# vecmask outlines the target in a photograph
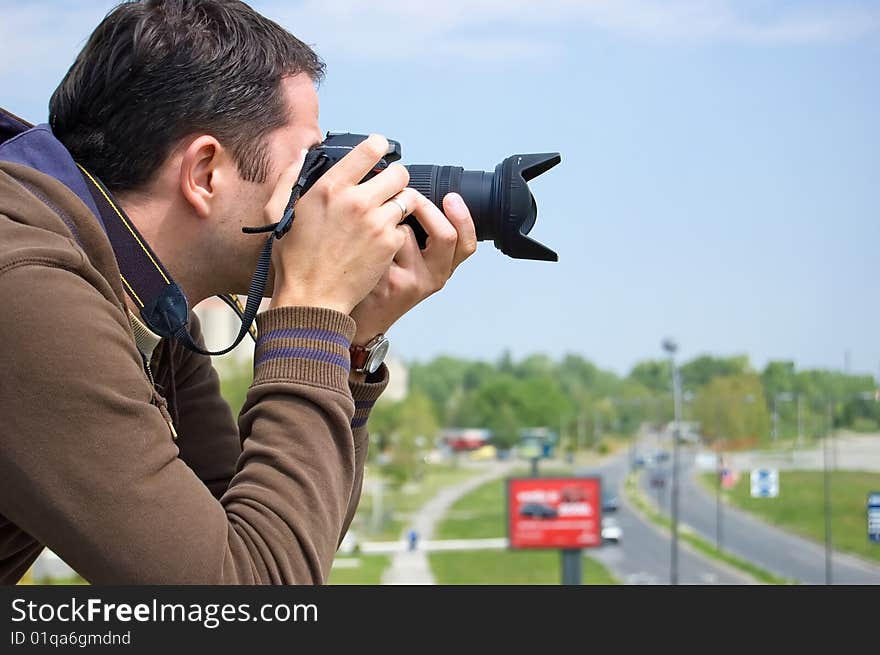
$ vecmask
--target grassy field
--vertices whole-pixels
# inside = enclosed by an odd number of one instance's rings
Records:
[[[450,551],[429,554],[429,561],[438,584],[559,584],[561,577],[561,556],[559,551],[529,551],[488,550],[484,551]],[[482,485],[457,501],[437,527],[435,539],[494,538],[506,536],[505,517],[506,480],[501,479]],[[583,580],[585,584],[619,584],[612,575],[597,561],[585,556],[583,562]],[[565,474],[566,471],[546,470],[541,475]],[[526,471],[516,471],[514,475],[521,475]]]
[[[346,557],[340,556],[336,558],[327,581],[327,585],[380,585],[382,573],[390,564],[390,558],[385,555],[365,555],[367,556]],[[346,563],[357,563],[356,567],[345,566]]]
[[[824,544],[824,480],[822,471],[779,471],[780,481],[780,495],[776,498],[751,498],[749,475],[742,475],[736,487],[725,492],[725,499],[737,506],[776,526]],[[831,477],[832,540],[834,549],[853,553],[880,562],[880,545],[867,540],[866,512],[866,500],[868,492],[880,490],[880,476],[875,472],[847,471],[833,471]],[[700,480],[714,490],[715,479],[713,474],[706,474]]]
[[[367,483],[352,526],[361,540],[395,540],[400,539],[411,514],[433,497],[443,488],[480,474],[480,470],[450,465],[433,465],[427,468],[421,481],[410,483],[400,489],[392,489],[389,485],[385,485],[383,498],[384,514],[390,515],[376,531],[370,524],[374,499]]]
[[[435,533],[437,539],[468,538],[466,539],[500,537],[506,535],[505,519],[506,515],[504,504],[505,494],[505,480],[497,480],[485,484],[459,499],[449,510],[444,520],[440,522]]]
[[[443,521],[439,524],[435,534],[437,539],[480,538],[489,538],[506,536],[506,481],[502,479],[482,485],[461,498],[451,507]],[[571,475],[571,470],[560,468],[557,462],[553,469],[541,470],[540,475],[545,477]],[[516,469],[510,474],[514,477],[528,475],[528,469]]]
[[[41,582],[35,582],[28,571],[17,584],[20,585],[60,585],[64,586],[79,585],[86,585],[90,584],[81,577],[77,575],[67,578],[59,578],[44,580],[39,581]]]
[[[464,551],[438,552],[429,554],[430,565],[438,584],[445,585],[476,584],[481,585],[558,585],[561,580],[561,556],[559,551]],[[583,583],[590,585],[612,585],[620,583],[600,564],[586,555],[583,559]]]

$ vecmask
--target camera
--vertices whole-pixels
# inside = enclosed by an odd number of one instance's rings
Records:
[[[559,261],[554,251],[527,236],[537,220],[537,204],[528,186],[529,181],[561,162],[560,153],[541,153],[537,154],[518,154],[508,157],[496,166],[493,172],[465,170],[458,166],[406,165],[410,175],[409,187],[415,188],[440,208],[444,196],[450,192],[459,193],[470,211],[475,225],[477,239],[481,241],[492,240],[497,248],[512,258],[548,261]],[[302,193],[306,192],[325,172],[368,136],[357,134],[328,132],[324,141],[313,149],[323,155],[303,184]],[[363,181],[384,170],[388,165],[401,159],[402,153],[400,143],[389,139],[388,152]],[[414,216],[409,216],[404,222],[412,226],[421,249],[425,247],[427,235]]]

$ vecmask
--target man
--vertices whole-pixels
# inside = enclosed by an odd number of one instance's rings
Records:
[[[318,180],[296,205],[294,226],[272,251],[271,307],[259,316],[254,381],[236,426],[209,358],[153,334],[140,323],[100,220],[75,191],[84,182],[73,161],[102,181],[186,295],[190,308],[214,294],[246,292],[265,238],[243,234],[241,228],[278,222],[308,149],[321,141],[315,85],[324,66],[307,46],[239,1],[228,0],[152,0],[119,5],[96,29],[50,101],[50,124],[9,139],[0,146],[0,329],[5,346],[0,386],[0,578],[15,583],[46,545],[92,583],[323,583],[358,504],[367,447],[366,418],[388,380],[385,366],[371,375],[351,369],[351,347],[368,346],[410,308],[440,288],[477,245],[472,220],[459,195],[444,198],[444,213],[407,185],[407,170],[397,164],[359,185],[387,149],[386,139],[372,135]],[[430,235],[421,251],[410,228],[400,223],[411,211]],[[203,347],[196,319],[190,320],[190,333]]]

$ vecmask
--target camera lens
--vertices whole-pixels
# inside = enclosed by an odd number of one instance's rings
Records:
[[[554,261],[558,259],[555,252],[526,236],[534,226],[537,216],[537,205],[528,187],[527,182],[557,164],[561,159],[558,153],[514,155],[499,163],[493,172],[464,170],[461,166],[411,165],[406,167],[410,174],[409,186],[419,191],[439,207],[447,193],[456,192],[461,195],[473,218],[477,237],[479,241],[493,240],[497,249],[514,258]],[[421,247],[425,245],[427,234],[412,215],[405,222],[412,226]]]

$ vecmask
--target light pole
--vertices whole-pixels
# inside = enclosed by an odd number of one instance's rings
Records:
[[[723,515],[722,490],[724,478],[724,472],[727,466],[723,451],[716,453],[716,549],[719,553],[723,551]]]
[[[826,419],[827,433],[826,437],[823,441],[823,470],[824,512],[825,550],[825,585],[832,585],[832,559],[831,555],[832,549],[831,504],[831,482],[830,471],[828,465],[828,442],[833,436],[833,416],[832,403],[828,401],[826,407]]]
[[[666,338],[662,343],[663,349],[668,353],[672,374],[672,379],[674,406],[673,452],[672,475],[671,504],[671,515],[672,533],[670,563],[670,585],[678,585],[678,512],[679,498],[678,477],[681,410],[681,386],[679,372],[675,362],[675,355],[678,349],[677,343],[670,338]]]

